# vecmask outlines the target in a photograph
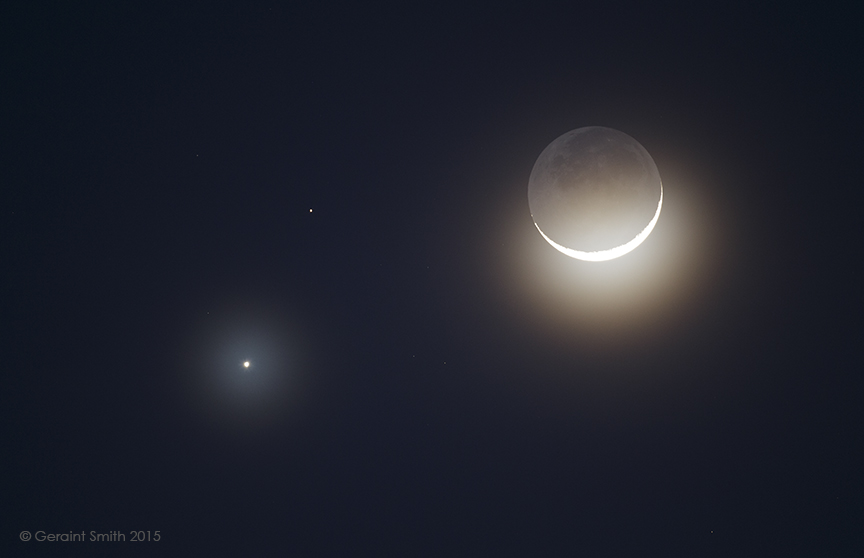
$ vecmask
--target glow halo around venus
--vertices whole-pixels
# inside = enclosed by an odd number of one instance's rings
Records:
[[[570,249],[555,242],[542,231],[535,221],[535,226],[546,241],[558,251],[570,257],[582,260],[595,262],[606,261],[620,257],[630,252],[644,242],[653,230],[659,218],[662,207],[663,196],[662,183],[660,197],[655,215],[648,224],[638,235],[628,242],[619,246],[609,249],[589,252]]]
[[[541,152],[532,170],[528,187],[529,206],[535,226],[545,240],[558,251],[572,258],[594,262],[607,261],[627,254],[643,243],[654,229],[662,209],[663,189],[658,170],[651,156],[639,142],[625,133],[607,127],[591,126],[573,130],[558,137]]]

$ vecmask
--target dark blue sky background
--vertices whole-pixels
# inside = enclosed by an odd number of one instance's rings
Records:
[[[507,556],[859,556],[864,549],[861,323],[862,43],[854,9],[651,4],[256,4],[12,3],[0,7],[2,78],[0,179],[4,444],[3,543],[14,555]],[[656,160],[668,198],[655,233],[637,251],[603,269],[561,259],[534,230],[525,196],[531,167],[544,146],[566,131],[588,125],[611,126],[639,140]],[[161,530],[159,543],[21,543],[19,531]],[[248,358],[256,365],[244,376],[237,363]]]

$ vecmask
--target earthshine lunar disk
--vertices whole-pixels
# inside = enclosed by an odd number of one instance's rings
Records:
[[[545,240],[557,250],[568,256],[585,261],[606,261],[625,255],[640,245],[654,229],[661,211],[663,198],[662,183],[655,163],[643,146],[626,134],[606,127],[584,127],[566,133],[549,144],[539,156],[531,172],[528,191],[529,205],[534,224]]]

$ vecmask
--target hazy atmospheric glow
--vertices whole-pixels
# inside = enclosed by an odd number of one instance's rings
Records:
[[[654,216],[645,228],[630,241],[622,245],[610,249],[597,251],[587,252],[571,249],[558,244],[548,237],[539,227],[535,221],[535,226],[545,240],[557,250],[570,257],[586,261],[606,261],[620,257],[630,252],[644,242],[654,228],[657,222],[661,211],[663,199],[663,191],[661,182],[660,199]]]
[[[524,341],[549,347],[551,351],[565,350],[580,354],[619,358],[628,343],[655,343],[660,336],[684,333],[691,319],[716,303],[715,289],[729,267],[729,230],[723,223],[731,220],[730,207],[721,195],[724,185],[713,174],[703,175],[715,165],[700,165],[670,156],[678,146],[657,145],[657,151],[663,153],[662,219],[658,218],[648,238],[626,255],[599,264],[564,256],[539,233],[529,212],[525,211],[524,178],[516,165],[504,168],[494,181],[501,183],[502,201],[498,206],[486,208],[472,231],[477,242],[470,245],[475,262],[467,268],[472,274],[483,278],[483,287],[471,295],[478,301],[477,320],[464,320],[463,334],[479,343],[489,336],[481,332],[493,323]],[[500,310],[493,319],[480,303]],[[650,213],[631,235],[641,231],[652,217]],[[659,197],[657,192],[651,207],[656,214]],[[506,343],[496,344],[495,351],[507,350]],[[490,154],[493,163],[498,164],[498,154]],[[623,237],[616,245],[631,240]]]
[[[302,408],[308,364],[304,355],[308,341],[292,318],[296,311],[273,296],[260,300],[251,297],[227,298],[223,301],[213,301],[206,312],[199,312],[192,316],[187,327],[188,335],[180,347],[177,381],[180,389],[188,398],[196,415],[223,434],[228,433],[241,434],[264,429],[289,427],[288,419]]]

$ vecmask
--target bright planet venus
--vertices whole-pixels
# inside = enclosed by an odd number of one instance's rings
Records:
[[[662,183],[655,162],[641,144],[625,133],[607,127],[583,127],[566,133],[556,139],[542,151],[531,172],[528,189],[529,206],[535,226],[546,241],[565,255],[585,261],[606,261],[625,255],[643,243],[655,226],[661,212],[663,197]]]

